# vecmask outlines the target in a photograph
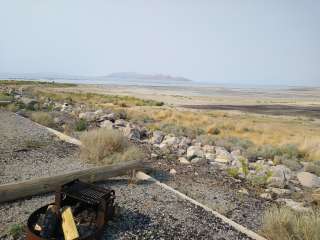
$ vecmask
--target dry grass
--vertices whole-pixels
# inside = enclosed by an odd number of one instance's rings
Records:
[[[300,213],[302,212],[296,212],[288,208],[284,207],[273,207],[265,212],[263,219],[263,224],[261,232],[267,239],[272,240],[320,240],[320,211],[316,210],[308,212]]]
[[[51,113],[43,112],[32,112],[30,118],[34,121],[42,125],[49,127],[53,127],[55,126],[53,118],[50,114]]]
[[[306,159],[313,160],[320,159],[320,123],[317,121],[309,121],[305,119],[289,117],[285,117],[265,116],[253,114],[234,113],[219,111],[194,111],[190,110],[186,111],[182,110],[163,108],[161,110],[148,108],[148,110],[132,109],[128,110],[129,117],[135,119],[141,119],[147,117],[151,120],[149,126],[152,129],[160,129],[165,124],[169,124],[174,125],[180,128],[182,127],[199,132],[199,128],[209,134],[217,134],[220,138],[234,137],[249,140],[258,146],[268,145],[279,146],[290,144],[296,145],[300,151],[305,153]]]
[[[122,135],[119,131],[110,129],[100,128],[102,129],[95,129],[88,132],[83,133],[80,139],[82,143],[81,149],[80,156],[82,160],[89,163],[100,164],[109,164],[121,161],[139,160],[143,160],[143,154],[141,150],[134,146],[129,144],[127,138]]]

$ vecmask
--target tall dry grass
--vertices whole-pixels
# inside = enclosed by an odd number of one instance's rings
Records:
[[[263,221],[261,232],[267,239],[272,240],[320,240],[320,210],[315,210],[308,212],[296,212],[286,207],[273,207],[265,212],[263,218],[262,223]]]
[[[98,164],[109,164],[122,161],[139,160],[143,160],[144,156],[143,152],[139,149],[133,145],[129,144],[127,138],[122,135],[119,131],[111,129],[102,128],[96,129],[86,132],[81,135],[80,139],[82,143],[80,154],[80,158],[84,161],[89,163]]]
[[[53,118],[50,114],[51,113],[43,112],[32,112],[30,118],[34,121],[42,125],[49,127],[54,127],[55,125]]]

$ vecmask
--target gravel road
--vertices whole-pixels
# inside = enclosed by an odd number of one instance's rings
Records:
[[[50,133],[44,128],[27,119],[9,112],[0,111],[0,184],[30,179],[36,177],[56,175],[84,168],[84,164],[78,160],[78,147],[73,145],[59,140],[54,135]]]

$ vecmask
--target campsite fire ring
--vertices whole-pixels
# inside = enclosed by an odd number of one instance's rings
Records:
[[[27,224],[27,240],[66,240],[64,239],[96,240],[100,239],[105,225],[113,216],[114,212],[114,206],[115,192],[112,190],[103,188],[90,184],[82,182],[78,180],[75,180],[61,186],[55,195],[55,202],[41,207],[33,212],[29,217]]]

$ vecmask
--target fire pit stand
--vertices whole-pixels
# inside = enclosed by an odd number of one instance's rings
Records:
[[[58,210],[66,206],[70,206],[76,220],[83,221],[87,213],[94,216],[94,222],[91,218],[90,224],[91,230],[89,234],[80,234],[79,239],[100,239],[103,229],[103,228],[107,221],[113,217],[114,211],[114,206],[115,194],[114,190],[107,189],[96,186],[92,184],[85,183],[78,180],[74,180],[59,187],[55,194],[55,202],[54,204]],[[39,230],[35,228],[41,215],[45,214],[49,205],[47,205],[40,208],[30,215],[27,225],[27,240],[44,240],[48,238],[42,238]],[[64,239],[61,228],[60,227],[57,232],[55,238],[49,238],[52,239]],[[61,217],[59,213],[59,227],[61,224]]]

